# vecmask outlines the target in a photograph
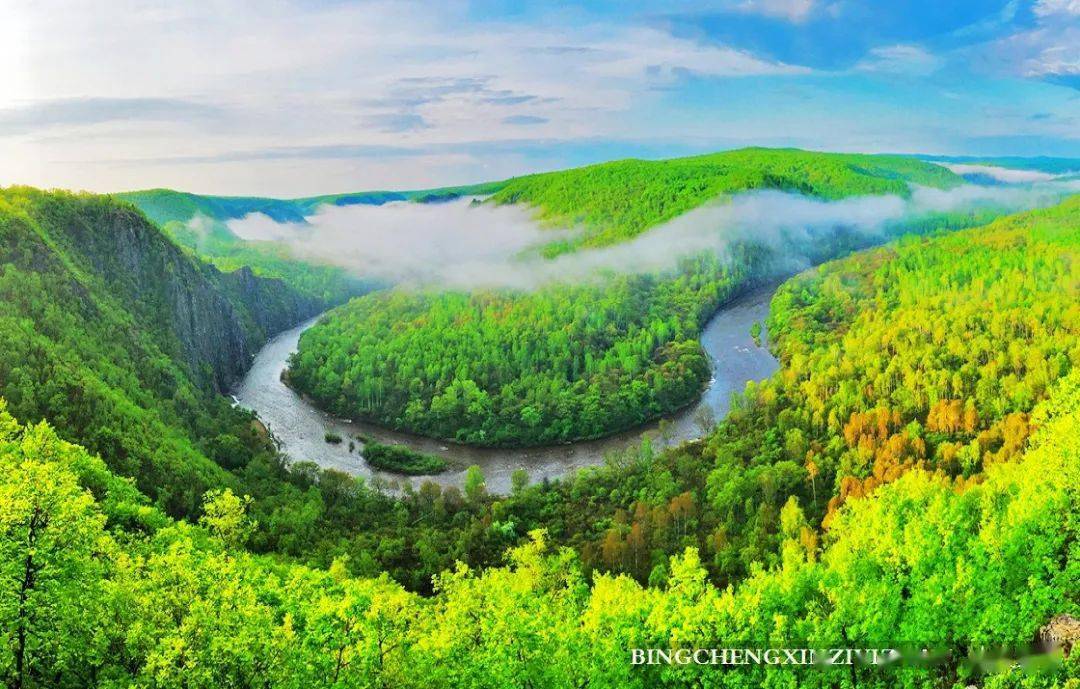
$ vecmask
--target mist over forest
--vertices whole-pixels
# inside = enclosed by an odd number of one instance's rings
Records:
[[[914,184],[910,195],[859,196],[830,201],[776,190],[740,192],[699,206],[628,241],[606,247],[585,249],[548,258],[543,248],[581,233],[581,229],[543,225],[528,206],[485,203],[482,198],[469,197],[434,203],[395,201],[383,204],[321,205],[302,222],[279,222],[258,211],[227,222],[228,227],[240,240],[280,242],[297,258],[340,266],[357,275],[400,285],[457,289],[504,287],[524,290],[559,282],[594,281],[610,274],[662,273],[675,269],[680,259],[703,252],[728,261],[732,244],[751,242],[771,248],[780,271],[792,272],[810,263],[798,249],[839,230],[874,238],[932,214],[993,210],[1003,212],[1048,206],[1080,187],[1079,180],[1058,181],[1054,174],[973,165],[947,166],[959,174],[995,175],[1000,185],[966,184],[943,190]],[[198,215],[188,222],[198,232],[208,221]]]

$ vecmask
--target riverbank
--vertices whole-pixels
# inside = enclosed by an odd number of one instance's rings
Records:
[[[312,461],[323,467],[336,469],[367,478],[416,485],[430,480],[444,486],[464,484],[464,467],[479,465],[492,492],[509,492],[513,471],[524,468],[532,482],[558,478],[580,468],[603,463],[605,456],[639,445],[645,434],[653,436],[654,446],[663,447],[698,439],[707,427],[727,414],[732,394],[743,390],[747,381],[765,379],[779,367],[764,342],[757,346],[750,334],[752,323],[765,321],[776,284],[748,292],[725,305],[707,322],[700,339],[712,365],[712,377],[699,400],[675,415],[635,429],[602,438],[563,445],[515,449],[470,447],[389,430],[373,424],[339,419],[314,407],[280,380],[290,354],[295,351],[301,334],[318,321],[317,317],[275,337],[260,350],[249,371],[234,392],[239,405],[254,411],[278,441],[282,450],[295,461]],[[348,444],[335,445],[324,442],[327,432],[351,439],[361,434],[383,444],[401,444],[417,452],[444,457],[454,468],[436,476],[406,477],[376,470],[362,458],[362,447],[350,453]]]

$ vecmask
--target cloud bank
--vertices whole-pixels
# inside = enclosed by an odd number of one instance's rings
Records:
[[[1000,183],[1009,184],[1022,184],[1051,181],[1058,176],[1037,170],[1025,170],[986,165],[970,164],[942,164],[942,166],[961,176],[977,176],[993,180]]]
[[[444,203],[393,202],[382,205],[322,206],[305,224],[277,222],[264,214],[256,213],[228,223],[229,230],[243,239],[276,241],[285,244],[298,257],[343,266],[362,276],[400,283],[466,285],[471,278],[482,282],[490,269],[516,263],[515,258],[528,250],[558,238],[562,232],[543,229],[532,220],[529,212],[523,207],[476,204],[467,199]]]
[[[571,238],[581,230],[555,230],[538,226],[527,207],[497,206],[466,200],[437,204],[398,202],[377,206],[323,207],[304,224],[279,223],[258,213],[227,224],[241,239],[281,241],[298,257],[345,267],[358,275],[404,285],[455,289],[492,288],[530,289],[561,281],[583,282],[613,273],[650,273],[671,270],[685,257],[708,251],[725,260],[735,243],[750,241],[772,248],[786,270],[795,270],[810,263],[795,247],[807,248],[838,230],[879,237],[891,226],[931,213],[960,211],[990,207],[1006,211],[1049,205],[1080,184],[1076,181],[1012,187],[965,185],[948,191],[916,186],[909,199],[896,196],[864,196],[829,202],[778,191],[760,191],[741,194],[697,208],[619,245],[593,249],[584,249],[552,259],[541,258],[539,249],[550,242]]]

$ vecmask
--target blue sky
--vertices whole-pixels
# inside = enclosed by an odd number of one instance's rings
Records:
[[[159,0],[114,0],[107,4],[15,0],[0,31],[0,182],[104,191],[165,186],[207,193],[298,195],[361,189],[434,186],[482,180],[621,157],[663,157],[754,145],[857,151],[1080,156],[1080,0],[1020,0],[983,2],[828,0],[697,0],[661,3],[596,1],[587,3],[246,0],[164,3]]]

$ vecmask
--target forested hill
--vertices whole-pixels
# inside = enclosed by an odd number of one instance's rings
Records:
[[[830,153],[792,149],[747,148],[689,157],[663,160],[622,160],[471,185],[409,191],[370,191],[287,199],[198,195],[164,188],[115,194],[133,203],[182,242],[194,247],[206,239],[182,227],[198,217],[208,220],[218,240],[235,239],[223,224],[251,213],[262,213],[280,222],[302,222],[322,205],[378,205],[395,201],[434,202],[466,196],[492,196],[490,203],[524,203],[536,209],[538,218],[551,225],[583,226],[586,232],[577,242],[587,245],[604,245],[624,240],[724,194],[757,189],[772,189],[802,193],[829,200],[864,194],[908,195],[912,184],[948,189],[964,182],[961,177],[941,166],[908,156]]]
[[[581,245],[598,246],[620,242],[725,194],[758,189],[771,189],[801,193],[827,200],[870,194],[910,195],[911,184],[941,188],[957,187],[964,180],[942,166],[900,156],[830,153],[789,149],[749,148],[705,155],[657,161],[631,160],[615,161],[568,170],[509,179],[492,197],[491,203],[524,203],[536,208],[539,219],[557,226],[583,226],[586,231],[571,244],[552,247],[556,253]]]
[[[697,339],[703,325],[720,305],[750,284],[774,277],[790,254],[821,261],[897,234],[968,226],[990,219],[992,211],[977,209],[949,214],[934,214],[895,223],[877,235],[847,231],[844,227],[806,237],[792,237],[779,248],[752,238],[737,243],[726,256],[698,255],[653,275],[620,275],[599,283],[545,285],[533,291],[482,290],[469,293],[390,291],[353,300],[305,333],[290,366],[290,381],[325,409],[349,418],[365,418],[396,429],[473,444],[515,446],[557,443],[604,436],[674,412],[695,399],[710,376],[710,367]],[[581,228],[571,240],[555,240],[545,248],[549,255],[579,250],[582,246],[624,241],[657,224],[728,193],[760,188],[790,190],[825,200],[880,194],[909,195],[913,184],[947,188],[963,182],[946,168],[904,157],[821,153],[787,149],[746,149],[710,155],[653,162],[630,160],[509,180],[488,202],[530,204],[544,221]]]
[[[253,213],[262,213],[280,222],[304,222],[304,211],[291,201],[246,197],[212,197],[161,189],[118,194],[114,197],[133,203],[177,243],[226,272],[247,268],[259,276],[282,279],[295,290],[328,306],[340,303],[368,288],[366,284],[339,268],[310,264],[296,259],[281,245],[271,242],[246,241],[237,237],[227,228],[227,221]]]
[[[17,241],[10,249],[22,248],[20,240],[38,245],[29,249],[36,262],[31,265],[13,264],[20,269],[41,269],[42,261],[65,270],[89,298],[112,301],[126,309],[141,328],[159,335],[158,343],[166,354],[187,364],[196,374],[209,365],[213,386],[225,391],[247,367],[254,352],[270,336],[316,314],[321,306],[316,300],[299,295],[279,281],[257,278],[248,269],[226,274],[182,252],[136,210],[107,198],[14,188],[2,191],[10,240]]]
[[[369,191],[287,199],[198,195],[164,188],[120,193],[115,196],[134,203],[178,242],[226,271],[249,265],[257,274],[282,278],[295,288],[334,305],[369,290],[371,286],[340,268],[310,263],[294,255],[281,243],[240,239],[228,228],[228,222],[257,212],[283,223],[302,223],[322,206],[379,205],[391,202],[438,202],[466,196],[491,196],[489,203],[531,205],[539,219],[548,225],[577,227],[581,230],[572,240],[554,240],[544,251],[551,256],[588,246],[616,243],[727,193],[759,189],[785,190],[828,199],[865,194],[909,194],[911,184],[948,188],[964,181],[942,166],[901,156],[823,153],[793,149],[750,148],[692,157],[657,161],[626,160],[465,186],[403,191]]]
[[[152,495],[160,490],[177,495],[176,509],[184,511],[207,485],[225,481],[209,457],[219,453],[219,463],[242,462],[243,455],[224,436],[250,423],[228,412],[228,402],[220,395],[247,369],[255,352],[269,336],[308,318],[323,308],[321,301],[298,293],[278,280],[262,279],[245,269],[226,274],[182,251],[131,205],[110,198],[17,188],[0,189],[0,395],[8,399],[11,409],[29,422],[48,418],[67,436],[110,458],[120,473],[134,477]]]
[[[167,189],[153,189],[119,193],[114,195],[135,204],[154,222],[163,224],[174,221],[187,222],[199,214],[215,222],[241,218],[251,213],[262,213],[280,222],[302,222],[322,205],[379,205],[396,201],[435,202],[470,195],[488,195],[502,187],[504,181],[463,186],[401,191],[365,191],[286,199],[259,197],[201,195]]]
[[[1022,157],[1018,156],[959,156],[937,155],[919,155],[915,154],[907,156],[931,162],[953,164],[963,164],[1007,168],[1015,170],[1023,170],[1062,175],[1074,174],[1080,172],[1080,158],[1071,158],[1047,156]]]

